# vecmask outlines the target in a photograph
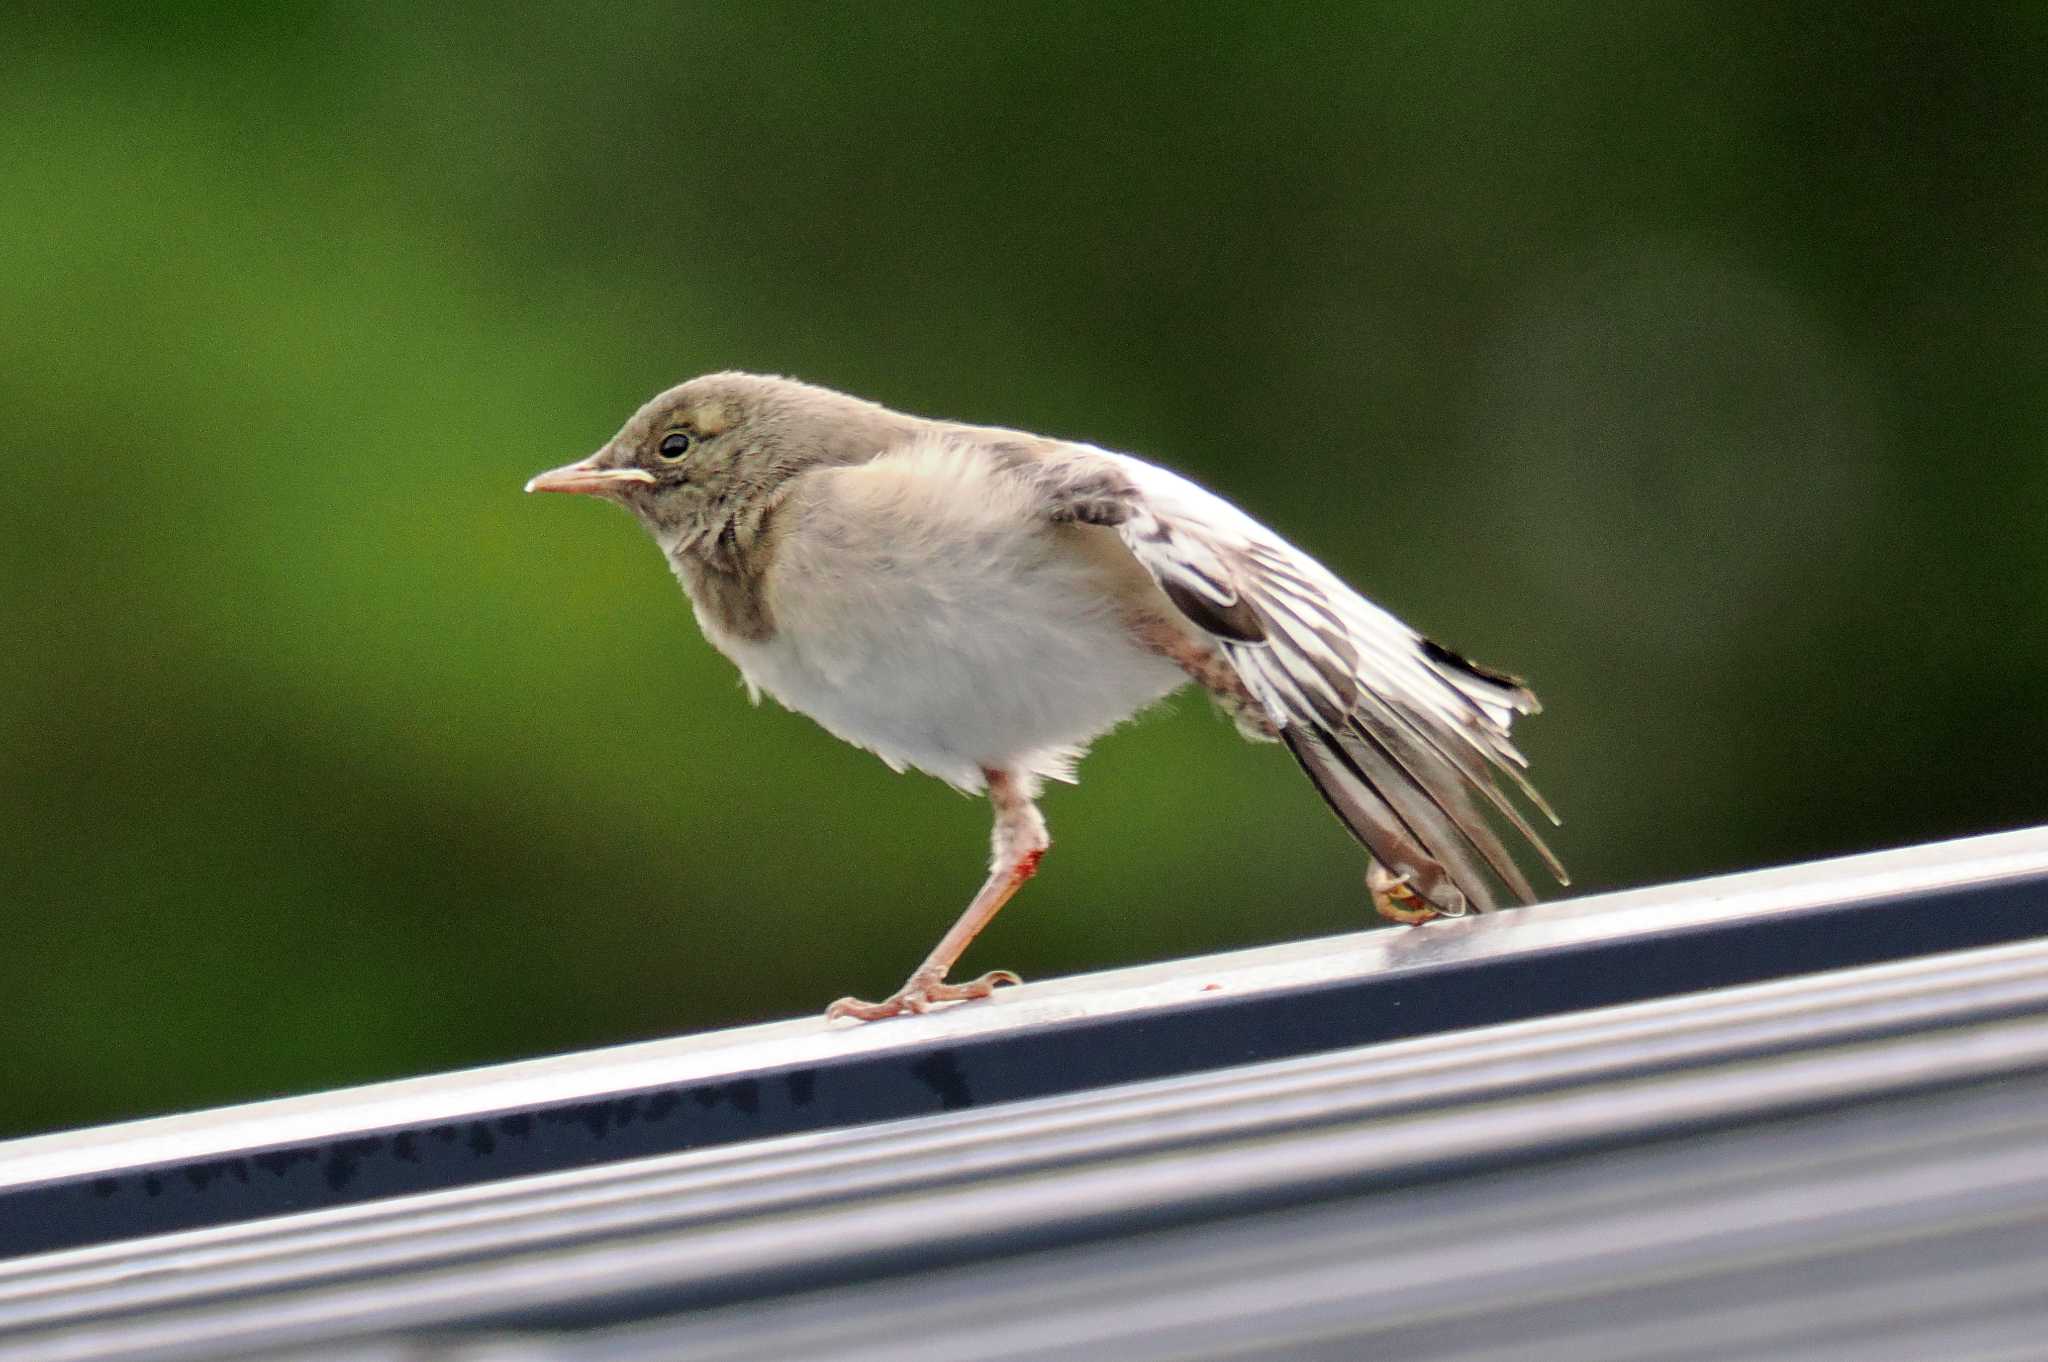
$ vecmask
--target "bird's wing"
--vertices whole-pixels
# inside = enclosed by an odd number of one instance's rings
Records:
[[[1077,518],[1111,525],[1180,611],[1212,636],[1333,810],[1374,856],[1425,900],[1446,911],[1492,908],[1496,899],[1481,862],[1523,902],[1534,901],[1534,891],[1472,796],[1479,795],[1526,838],[1560,882],[1568,882],[1562,865],[1493,777],[1504,772],[1545,816],[1556,819],[1523,774],[1527,764],[1509,738],[1512,719],[1540,708],[1533,694],[1515,679],[1479,666],[1424,638],[1343,584],[1323,566],[1223,499],[1154,464],[1091,448],[1066,466],[1077,474],[1047,481],[1080,488],[1068,501]],[[1119,477],[1109,477],[1096,456],[1112,461]]]

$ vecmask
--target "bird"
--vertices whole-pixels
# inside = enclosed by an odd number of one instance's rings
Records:
[[[871,401],[783,376],[721,371],[688,380],[651,398],[593,455],[532,477],[526,491],[591,495],[629,510],[663,552],[707,640],[736,666],[753,701],[765,694],[899,771],[915,768],[992,805],[990,872],[959,918],[897,991],[881,1001],[840,998],[825,1016],[866,1022],[984,998],[1020,978],[1006,969],[952,983],[956,960],[1038,867],[1051,842],[1038,801],[1045,780],[1068,781],[1094,739],[1192,681],[1250,738],[1283,745],[1367,855],[1365,886],[1382,917],[1411,924],[1500,907],[1500,887],[1524,904],[1536,895],[1489,816],[1513,829],[1562,885],[1568,874],[1499,779],[1555,824],[1509,734],[1513,719],[1540,709],[1527,685],[1422,636],[1229,501],[1164,467],[1088,443],[901,413]]]

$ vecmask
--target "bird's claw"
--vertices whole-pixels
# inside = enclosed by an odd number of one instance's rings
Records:
[[[1367,866],[1366,881],[1376,912],[1384,919],[1414,926],[1444,915],[1443,911],[1418,895],[1408,886],[1410,877],[1406,874],[1396,875],[1375,861]]]
[[[966,983],[947,983],[937,976],[914,975],[895,993],[880,1002],[869,1002],[850,997],[840,999],[829,1006],[824,1015],[829,1022],[844,1019],[872,1021],[908,1013],[924,1014],[940,1003],[972,1001],[990,996],[998,986],[1021,984],[1021,978],[1009,970],[995,970]]]

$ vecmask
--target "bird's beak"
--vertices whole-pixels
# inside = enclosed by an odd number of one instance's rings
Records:
[[[642,469],[599,466],[601,451],[582,460],[538,474],[525,485],[525,491],[606,495],[615,495],[635,485],[652,485],[656,480],[652,474]]]

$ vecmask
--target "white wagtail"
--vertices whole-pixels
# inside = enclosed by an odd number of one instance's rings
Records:
[[[1495,879],[1525,903],[1534,892],[1473,796],[1481,797],[1531,844],[1561,883],[1565,871],[1492,776],[1501,771],[1552,821],[1508,735],[1512,718],[1539,708],[1526,686],[1422,637],[1233,505],[1176,474],[1125,454],[1011,430],[916,418],[834,391],[778,377],[723,372],[694,379],[651,399],[593,456],[532,478],[526,490],[594,494],[630,509],[662,549],[709,640],[737,665],[746,683],[899,769],[917,767],[968,793],[986,792],[994,808],[992,872],[967,909],[898,992],[878,1003],[842,998],[827,1016],[874,1019],[986,995],[1017,976],[997,970],[965,984],[945,981],[952,964],[1037,866],[1050,841],[1035,800],[1043,778],[1067,780],[1091,740],[1193,679],[1254,739],[1282,741],[1370,858],[1365,881],[1381,914],[1406,923],[1496,906]]]

